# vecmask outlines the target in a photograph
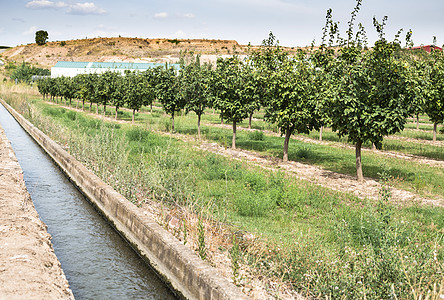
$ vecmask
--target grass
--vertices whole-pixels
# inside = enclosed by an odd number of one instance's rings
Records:
[[[362,156],[364,175],[371,178],[378,179],[381,163],[387,164],[391,171],[390,175],[394,178],[393,183],[396,187],[408,190],[429,197],[442,197],[444,193],[444,172],[442,168],[433,168],[423,164],[412,162],[406,163],[404,159],[390,158],[376,153],[366,152]],[[332,171],[354,176],[356,172],[355,167],[355,150],[303,142],[296,140],[291,140],[289,148],[289,159],[295,161],[316,165]],[[272,157],[282,157],[283,137],[271,136],[256,132],[237,131],[237,148],[256,151]],[[387,139],[383,144],[384,149],[439,159],[444,159],[444,152],[442,147],[418,143],[408,143],[403,141]],[[170,131],[170,117],[157,110],[150,114],[136,114],[136,120],[138,124],[143,124],[151,129],[163,131]],[[231,146],[231,129],[220,128],[202,125],[202,135],[206,138],[227,147]],[[178,133],[193,135],[197,135],[196,117],[191,113],[187,115],[178,114],[175,119],[175,128]],[[328,129],[323,132],[323,140],[347,143],[346,137],[339,139],[337,134]],[[119,119],[131,122],[132,112],[121,110],[119,114]],[[214,114],[208,114],[203,117],[208,123],[220,123],[218,116]],[[312,132],[308,137],[317,138],[318,132]],[[114,116],[114,109],[108,109],[110,118]],[[363,146],[369,147],[372,145],[368,144]],[[101,107],[98,112],[101,113]]]
[[[405,299],[411,297],[412,290],[421,295],[433,289],[433,284],[440,284],[444,270],[444,228],[443,209],[415,205],[397,206],[391,204],[386,192],[378,203],[359,199],[351,195],[337,192],[289,177],[282,173],[268,171],[212,154],[195,150],[189,145],[170,137],[155,134],[146,129],[166,130],[168,117],[160,113],[137,115],[138,126],[105,122],[80,113],[10,94],[2,94],[3,98],[20,110],[35,124],[60,142],[69,144],[71,153],[137,205],[148,199],[154,199],[167,205],[185,207],[231,227],[236,231],[248,231],[261,238],[254,242],[240,241],[240,264],[248,264],[258,276],[280,278],[298,292],[308,296],[337,299],[351,299],[362,298],[373,299],[392,298]],[[365,174],[378,178],[382,172],[399,178],[399,182],[413,189],[415,179],[419,187],[425,181],[424,188],[441,194],[438,182],[442,183],[442,174],[420,165],[406,166],[404,161],[364,153]],[[347,173],[353,173],[353,151],[324,146],[291,141],[290,158]],[[257,133],[238,131],[238,145],[246,149],[252,149],[268,155],[279,156],[282,148],[282,139]],[[229,145],[231,139],[229,130],[204,126],[203,133],[206,138]],[[175,126],[180,133],[195,134],[195,119],[178,115]],[[131,113],[122,110],[120,117],[130,119]],[[211,115],[207,115],[209,121],[218,121]]]

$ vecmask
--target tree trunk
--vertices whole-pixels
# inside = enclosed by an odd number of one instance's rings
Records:
[[[372,151],[375,151],[376,150],[376,146],[373,142],[372,144]]]
[[[115,120],[117,120],[118,112],[118,106],[116,106],[115,109]]]
[[[91,112],[92,108],[92,102],[90,102],[89,112]]]
[[[82,111],[84,111],[84,107],[85,101],[86,100],[82,99]]]
[[[247,128],[251,129],[252,119],[253,113],[250,113],[249,118],[249,127]]]
[[[99,103],[96,103],[96,113],[98,116],[98,111]]]
[[[361,157],[361,152],[362,142],[363,141],[359,140],[358,141],[356,144],[356,164],[357,174],[357,178],[359,182],[363,182],[364,180],[362,168]]]
[[[135,109],[133,109],[132,119],[132,123],[134,126],[135,122]]]
[[[197,123],[198,127],[198,137],[200,140],[201,136],[201,130],[200,126],[201,120],[201,114],[198,114],[198,125]]]
[[[236,149],[236,121],[233,121],[233,132],[232,145],[232,149]]]
[[[416,125],[416,129],[419,130],[419,114],[417,114],[416,117],[416,122],[417,120]]]
[[[437,125],[436,121],[433,125],[433,141],[436,142],[437,136]]]
[[[152,110],[153,104],[151,102],[150,107],[150,113],[152,113],[152,112],[153,108]]]
[[[103,110],[103,116],[106,116],[106,103],[104,103]]]
[[[285,132],[284,146],[283,151],[283,161],[286,162],[288,161],[288,151],[289,143],[292,131],[288,127]]]
[[[322,141],[323,130],[324,126],[322,126],[320,127],[319,136],[319,141]]]
[[[174,116],[174,112],[173,110],[172,117],[172,132],[176,131],[175,130],[175,123]]]

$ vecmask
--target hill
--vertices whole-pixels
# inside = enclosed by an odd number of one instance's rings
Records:
[[[176,62],[181,52],[192,52],[202,54],[203,60],[214,61],[217,55],[228,55],[233,53],[233,46],[242,53],[246,50],[246,46],[241,46],[234,40],[180,39],[152,39],[117,37],[112,38],[98,38],[51,42],[41,46],[34,44],[22,45],[8,49],[0,55],[7,61],[26,62],[46,67],[54,66],[58,60],[73,61],[96,61],[100,62],[115,61],[138,62]]]

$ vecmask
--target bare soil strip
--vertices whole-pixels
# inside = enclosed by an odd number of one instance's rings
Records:
[[[398,136],[391,135],[393,136],[390,136],[386,137],[386,139],[399,140],[407,142],[417,143],[426,144],[434,146],[444,147],[444,141],[440,141],[438,140],[434,142],[435,141],[430,140],[418,139],[406,137]]]
[[[54,252],[46,226],[39,218],[23,180],[23,173],[10,144],[3,130],[0,125],[0,299],[74,299],[74,298],[60,264]]]
[[[381,184],[370,178],[365,178],[365,183],[358,183],[355,177],[326,170],[320,167],[292,161],[285,163],[279,158],[268,157],[252,151],[236,149],[237,150],[228,149],[215,143],[212,143],[203,139],[199,140],[193,136],[175,133],[173,134],[160,131],[153,131],[159,134],[171,136],[186,142],[193,142],[197,143],[197,148],[206,151],[236,159],[249,161],[255,165],[266,169],[283,170],[287,173],[295,176],[300,179],[334,190],[353,194],[361,199],[369,198],[367,199],[377,200],[381,188]],[[391,188],[393,202],[406,205],[420,204],[444,207],[444,198],[440,197],[436,199],[425,198],[417,194],[397,188]],[[355,148],[351,146],[337,143],[320,141],[301,136],[291,136],[295,139],[311,143],[323,144],[331,146],[337,146],[349,148]],[[444,166],[444,161],[437,161],[425,158],[418,157],[417,161],[424,163],[429,161],[439,167]],[[87,113],[95,118],[115,122],[113,118],[106,117],[92,113]],[[414,156],[412,156],[396,153],[391,154],[399,158],[414,160]],[[231,125],[209,123],[208,125],[223,128],[232,128]],[[263,131],[268,134],[278,136],[278,134],[270,131]],[[67,109],[81,111],[81,110],[66,106],[61,106]],[[239,127],[239,130],[245,130],[252,131],[257,130]],[[384,156],[388,152],[375,150]],[[128,121],[118,120],[119,123],[132,123]]]

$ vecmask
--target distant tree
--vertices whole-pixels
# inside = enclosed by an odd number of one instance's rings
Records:
[[[153,100],[154,102],[156,96],[155,91],[156,86],[158,82],[157,68],[151,68],[141,73],[147,86],[146,87],[146,96],[144,99],[143,105],[146,106],[150,106],[150,111],[152,114],[152,108]]]
[[[48,38],[48,32],[43,30],[38,30],[40,31],[37,31],[35,36],[35,40],[38,45],[42,45],[46,44],[46,42]]]
[[[184,97],[180,93],[179,84],[179,80],[176,74],[176,70],[171,67],[167,67],[160,69],[159,67],[158,72],[159,80],[156,86],[156,93],[158,98],[162,104],[164,110],[167,114],[171,115],[172,123],[172,131],[174,132],[175,127],[174,120],[175,113],[179,111],[185,107]]]
[[[43,99],[47,99],[46,98],[49,93],[49,78],[43,78],[45,79],[40,79],[37,81],[37,85],[39,93],[43,96]]]
[[[86,100],[90,100],[92,94],[94,90],[94,86],[92,81],[92,77],[87,74],[79,74],[74,77],[74,85],[76,92],[76,98],[81,99],[82,101],[82,112],[84,109],[84,105]]]
[[[200,139],[201,133],[200,124],[202,115],[207,107],[209,106],[211,98],[210,82],[212,74],[211,64],[201,64],[199,56],[191,58],[193,59],[187,63],[189,64],[182,63],[182,67],[180,71],[181,77],[180,75],[181,95],[184,97],[186,113],[193,111],[198,116],[198,136]]]
[[[67,100],[68,102],[69,100],[69,106],[71,106],[72,99],[76,96],[76,91],[74,85],[74,81],[72,78],[63,76],[59,77],[59,81],[58,81],[60,92],[60,96],[62,96],[65,100],[65,105]]]
[[[434,125],[433,128],[433,141],[436,141],[437,128],[437,124],[443,123],[444,119],[444,54],[442,51],[434,50],[428,55],[427,62],[428,66],[427,75],[427,84],[425,101],[424,110],[427,114]]]
[[[106,116],[106,106],[110,100],[111,100],[116,89],[116,85],[118,78],[119,74],[113,71],[106,71],[99,76],[97,81],[95,85],[95,96],[99,103],[103,105],[103,115]]]
[[[245,108],[248,114],[249,122],[248,128],[251,129],[252,121],[253,114],[261,109],[261,101],[265,96],[265,91],[264,82],[260,80],[262,79],[257,69],[254,68],[254,62],[249,58],[244,61],[242,72],[242,79],[244,83],[244,88],[243,95],[246,99]]]
[[[125,96],[124,98],[125,92],[125,78],[119,74],[118,75],[115,79],[115,88],[111,96],[111,104],[115,106],[115,120],[117,120],[118,113],[118,109],[123,106],[125,105]]]
[[[248,86],[252,83],[245,80],[247,76],[244,72],[244,65],[237,55],[227,58],[218,58],[213,83],[213,94],[214,98],[213,103],[214,107],[221,110],[221,117],[226,120],[232,123],[233,128],[232,149],[236,149],[236,131],[237,123],[248,117],[248,113],[247,109],[249,103],[253,97],[247,93],[253,90]]]
[[[151,92],[147,83],[146,77],[142,74],[138,72],[125,72],[124,80],[125,92],[124,97],[126,105],[133,111],[132,118],[132,125],[135,121],[135,111],[140,109],[140,108],[144,103],[146,98],[148,98]]]

